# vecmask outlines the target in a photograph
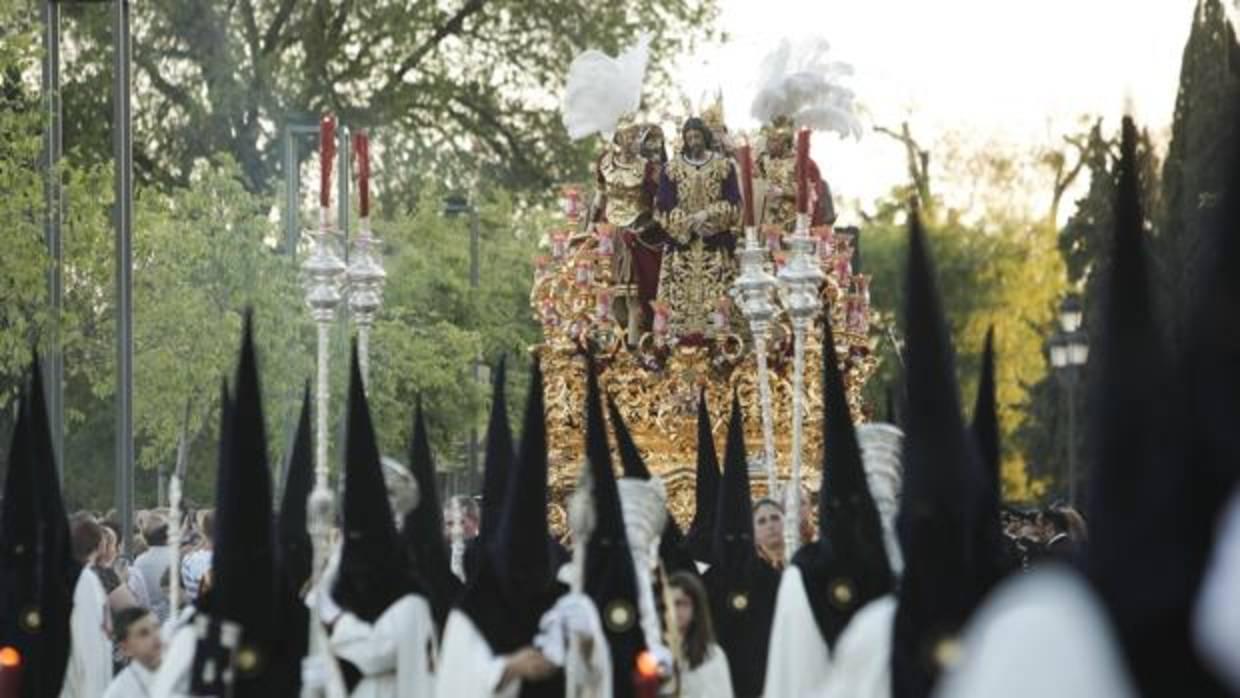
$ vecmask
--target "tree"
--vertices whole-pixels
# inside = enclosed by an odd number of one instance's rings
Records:
[[[871,405],[885,400],[884,392],[901,382],[901,361],[896,347],[903,323],[903,275],[907,235],[906,207],[911,194],[969,188],[965,200],[973,204],[968,211],[952,207],[937,194],[920,209],[938,270],[939,287],[957,351],[957,368],[964,404],[971,405],[976,387],[985,332],[995,326],[998,352],[997,385],[1000,420],[1004,440],[1002,472],[1005,499],[1026,500],[1040,494],[1042,483],[1028,477],[1025,454],[1014,436],[1024,425],[1028,388],[1042,380],[1048,370],[1040,332],[1051,320],[1054,303],[1064,287],[1063,266],[1056,249],[1054,228],[1047,224],[1047,216],[1012,202],[1012,178],[1037,169],[1028,166],[1043,155],[1016,154],[993,148],[975,150],[950,142],[939,147],[932,160],[945,163],[943,178],[948,184],[935,183],[926,165],[932,161],[931,150],[919,145],[908,129],[901,129],[917,180],[877,202],[861,233],[866,273],[872,275],[872,304],[879,317],[880,372],[866,385]]]
[[[1194,12],[1192,28],[1184,50],[1172,129],[1172,138],[1163,168],[1161,213],[1152,249],[1159,286],[1158,294],[1171,338],[1178,342],[1187,313],[1178,312],[1187,307],[1192,281],[1197,278],[1199,233],[1209,225],[1209,219],[1217,210],[1226,179],[1229,159],[1234,150],[1240,93],[1240,47],[1221,0],[1199,0]]]
[[[452,2],[244,0],[168,0],[133,5],[136,115],[135,163],[142,181],[186,187],[195,163],[221,152],[231,154],[240,164],[248,190],[270,192],[280,167],[278,130],[290,114],[333,111],[349,124],[387,127],[401,135],[390,144],[409,171],[457,181],[482,157],[489,177],[506,186],[542,190],[554,182],[583,177],[591,144],[569,142],[558,118],[558,94],[568,64],[575,54],[589,46],[615,53],[644,30],[653,33],[653,82],[666,85],[669,73],[663,63],[710,35],[718,0],[636,0],[619,4],[589,0],[456,0]],[[106,135],[99,127],[106,110],[106,91],[91,89],[110,73],[107,13],[96,8],[67,6],[79,21],[77,60],[66,70],[67,113],[72,120],[71,133],[96,145],[98,159],[107,158]]]

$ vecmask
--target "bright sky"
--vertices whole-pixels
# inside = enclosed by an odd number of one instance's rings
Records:
[[[1118,118],[1130,98],[1137,119],[1158,135],[1170,125],[1181,59],[1196,0],[808,0],[722,0],[721,27],[731,39],[725,44],[706,47],[680,65],[681,88],[696,102],[704,92],[723,88],[729,126],[748,130],[757,126],[749,114],[758,62],[784,38],[816,34],[830,41],[834,59],[851,63],[857,72],[850,83],[867,114],[862,117],[868,132],[860,141],[841,141],[831,134],[816,137],[814,154],[846,211],[855,199],[864,206],[907,177],[903,150],[893,139],[871,132],[874,123],[896,129],[905,118],[924,147],[949,132],[963,133],[970,142],[998,141],[1019,146],[1057,141],[1082,113]]]

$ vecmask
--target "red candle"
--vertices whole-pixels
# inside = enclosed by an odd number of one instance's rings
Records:
[[[808,129],[803,128],[797,133],[795,172],[797,182],[796,201],[798,213],[808,213],[809,209],[809,157],[810,133]]]
[[[633,674],[634,688],[634,694],[636,698],[656,698],[659,685],[659,671],[657,661],[650,652],[644,651],[638,656]]]
[[[0,649],[0,698],[18,698],[21,694],[21,685],[22,657],[14,647],[6,646]]]
[[[320,206],[324,209],[330,208],[331,202],[331,176],[336,150],[336,124],[334,118],[329,114],[323,118],[320,124],[320,166],[321,170],[320,187]]]
[[[357,160],[359,196],[359,210],[361,218],[368,218],[370,205],[370,193],[369,189],[370,173],[370,162],[368,134],[362,129],[353,135],[353,148]]]
[[[738,154],[741,171],[741,180],[743,204],[743,226],[747,228],[754,226],[755,222],[753,188],[753,169],[750,145],[746,140],[740,148]]]

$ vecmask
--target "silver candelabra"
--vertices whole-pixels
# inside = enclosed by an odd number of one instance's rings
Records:
[[[359,362],[364,388],[369,388],[369,336],[375,317],[382,303],[382,296],[386,275],[378,256],[372,251],[377,242],[371,233],[368,216],[359,219],[359,233],[354,241],[347,270],[348,289],[348,303],[351,316],[357,328]]]
[[[763,459],[768,478],[769,491],[774,495],[778,485],[774,444],[771,394],[767,364],[767,351],[766,346],[770,325],[777,309],[772,300],[772,293],[779,282],[765,268],[766,248],[759,243],[755,227],[749,226],[746,231],[744,248],[739,252],[740,262],[740,273],[733,283],[734,293],[738,298],[740,308],[749,325],[757,365],[763,434]]]
[[[794,357],[792,455],[790,480],[785,495],[785,558],[789,561],[800,545],[801,482],[803,451],[804,378],[805,348],[808,330],[821,308],[820,287],[825,277],[814,250],[815,243],[809,234],[809,214],[798,212],[794,234],[788,241],[791,254],[788,262],[778,275],[783,304],[792,324],[794,336]],[[835,349],[824,347],[824,351]]]

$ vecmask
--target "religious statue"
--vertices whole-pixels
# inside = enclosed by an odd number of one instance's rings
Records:
[[[648,326],[652,313],[649,303],[655,299],[662,253],[662,235],[653,216],[653,200],[660,170],[665,160],[662,131],[656,124],[632,123],[618,128],[611,146],[599,158],[596,173],[599,194],[594,209],[593,222],[611,224],[620,243],[613,258],[614,277],[623,291],[622,311],[629,328],[630,340],[635,341],[638,332]]]
[[[700,118],[689,118],[682,127],[682,149],[678,156],[663,167],[655,200],[655,218],[661,225],[667,237],[658,283],[657,298],[668,309],[667,326],[671,334],[684,340],[701,340],[716,326],[712,317],[720,306],[720,299],[728,297],[737,270],[733,254],[740,198],[737,176],[731,161],[713,149],[713,136],[709,128]]]
[[[793,146],[795,131],[791,120],[786,117],[777,117],[763,129],[766,145],[757,160],[755,190],[758,226],[778,226],[783,233],[793,233],[796,219],[796,154]],[[836,215],[829,186],[821,176],[818,168],[811,158],[808,165],[811,188],[811,226],[834,225]]]

